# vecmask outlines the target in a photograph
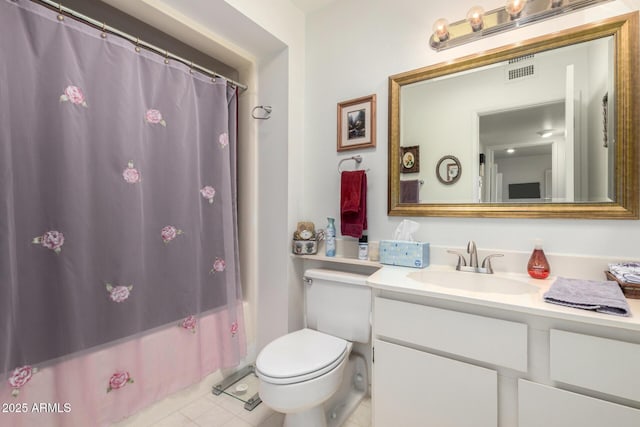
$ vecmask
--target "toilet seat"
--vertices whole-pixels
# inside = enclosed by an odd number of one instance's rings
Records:
[[[259,378],[271,384],[292,384],[309,380],[320,376],[330,371],[340,364],[348,354],[351,348],[346,340],[319,332],[311,329],[303,329],[278,338],[267,345],[260,353],[256,362],[256,372]]]

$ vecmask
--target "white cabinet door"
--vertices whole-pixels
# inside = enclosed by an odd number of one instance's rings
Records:
[[[640,427],[640,410],[616,404],[547,386],[534,383],[520,379],[518,385],[519,427],[566,427],[570,426],[591,427],[613,426],[618,427]]]
[[[483,368],[378,340],[374,340],[375,358],[373,365],[373,419],[375,427],[497,427],[497,372]]]

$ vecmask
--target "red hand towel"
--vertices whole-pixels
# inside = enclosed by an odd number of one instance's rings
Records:
[[[366,193],[367,181],[365,172],[361,170],[359,171],[350,171],[342,172],[341,177],[341,199],[340,203],[341,223],[341,235],[358,238],[362,236],[362,232],[367,229],[366,206]]]

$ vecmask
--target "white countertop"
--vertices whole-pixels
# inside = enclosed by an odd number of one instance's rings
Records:
[[[606,314],[548,303],[543,301],[543,295],[555,280],[554,275],[544,280],[533,279],[524,274],[510,273],[498,273],[483,276],[508,279],[526,283],[525,288],[529,288],[531,292],[515,293],[504,293],[480,292],[461,288],[442,286],[415,279],[409,276],[419,276],[421,271],[451,271],[455,275],[460,274],[462,280],[467,279],[462,275],[480,275],[479,273],[457,272],[453,267],[433,265],[424,269],[419,269],[385,265],[369,277],[367,281],[372,288],[382,290],[422,296],[488,307],[492,307],[541,316],[574,321],[603,326],[640,331],[640,299],[627,299],[632,315],[627,317]]]

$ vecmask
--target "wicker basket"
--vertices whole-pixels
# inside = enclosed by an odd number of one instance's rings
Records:
[[[631,284],[622,282],[616,278],[613,274],[608,271],[605,271],[605,274],[608,280],[615,281],[618,283],[622,290],[625,297],[632,299],[640,299],[640,284]]]

